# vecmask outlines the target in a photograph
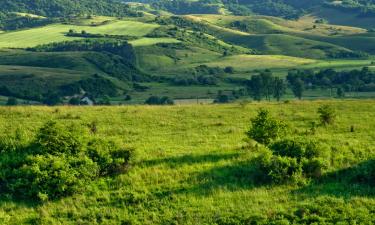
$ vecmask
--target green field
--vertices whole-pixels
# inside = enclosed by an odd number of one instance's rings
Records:
[[[206,63],[210,66],[215,66],[224,67],[231,66],[235,67],[238,71],[247,71],[253,69],[278,68],[290,68],[297,67],[305,65],[311,65],[317,63],[317,60],[308,59],[293,57],[278,55],[238,55],[234,56],[224,57],[216,61]]]
[[[152,24],[148,24],[140,22],[134,21],[115,21],[105,25],[95,26],[83,26],[63,24],[57,24],[49,25],[44,27],[24,30],[12,32],[7,32],[0,35],[0,48],[22,48],[33,47],[38,45],[45,44],[53,42],[60,42],[64,41],[78,39],[74,38],[65,36],[65,35],[70,29],[76,30],[78,33],[84,30],[89,33],[98,34],[120,35],[137,36],[142,36],[147,34],[153,30],[158,27],[158,25]]]
[[[286,103],[255,103],[222,105],[157,107],[141,106],[115,107],[60,107],[56,108],[36,107],[0,108],[0,126],[4,136],[18,132],[24,140],[31,140],[36,130],[45,122],[52,119],[64,124],[77,123],[83,125],[97,120],[98,128],[97,136],[122,140],[125,145],[136,149],[136,157],[127,173],[100,179],[87,184],[84,192],[77,193],[72,196],[41,204],[13,200],[8,196],[1,196],[0,205],[0,220],[2,224],[77,224],[242,224],[256,220],[261,224],[287,224],[287,222],[299,224],[314,221],[329,224],[371,224],[375,222],[373,215],[375,207],[374,188],[361,183],[349,183],[341,173],[342,169],[349,169],[358,164],[368,162],[375,157],[373,146],[375,139],[370,131],[375,126],[374,115],[375,109],[373,100],[349,101],[305,101]],[[300,185],[278,185],[258,184],[253,176],[253,161],[259,152],[252,141],[249,145],[245,139],[245,132],[249,127],[250,118],[254,117],[260,106],[269,109],[274,116],[288,123],[293,131],[293,135],[314,138],[329,146],[331,166],[327,170],[327,178]],[[318,127],[315,134],[305,135],[312,121],[318,121],[317,108],[323,104],[328,104],[335,108],[338,116],[335,125],[327,127]],[[354,125],[355,133],[349,132],[349,128]]]
[[[142,38],[132,41],[130,41],[131,44],[136,47],[143,46],[154,45],[160,43],[179,43],[179,41],[173,38]]]

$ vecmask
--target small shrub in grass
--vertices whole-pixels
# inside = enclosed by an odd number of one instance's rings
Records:
[[[129,161],[132,154],[132,150],[128,149],[121,149],[114,141],[110,141],[101,139],[96,139],[90,142],[89,141],[87,148],[87,152],[90,158],[99,165],[100,169],[100,174],[103,175],[114,174],[112,173],[120,172],[126,167]]]
[[[299,183],[304,182],[306,178],[317,178],[322,175],[327,166],[327,161],[322,158],[326,156],[325,150],[323,147],[312,141],[285,139],[276,142],[269,146],[269,149],[262,154],[259,159],[261,169],[266,175],[272,183],[280,184],[283,183]]]
[[[297,162],[297,159],[289,157],[273,156],[266,160],[262,160],[262,167],[269,177],[273,183],[279,184],[284,183],[294,183],[300,181],[302,178],[302,168],[301,164]]]
[[[268,145],[273,141],[280,137],[280,136],[284,131],[285,133],[286,128],[285,124],[278,120],[277,120],[270,116],[269,111],[265,110],[266,109],[261,109],[258,113],[257,117],[256,117],[251,120],[251,124],[252,124],[250,129],[247,133],[247,136],[262,144]]]
[[[317,178],[321,177],[324,171],[327,167],[327,162],[321,158],[314,158],[312,159],[303,159],[302,162],[303,173],[304,173],[306,177],[313,178]]]
[[[335,109],[328,105],[322,105],[318,110],[318,112],[321,124],[324,125],[328,125],[333,124],[336,118],[336,113]]]

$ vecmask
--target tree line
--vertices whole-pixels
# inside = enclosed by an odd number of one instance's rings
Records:
[[[0,3],[0,12],[4,13],[15,12],[22,12],[34,14],[47,17],[68,17],[74,15],[86,15],[88,14],[112,16],[138,16],[138,13],[132,11],[128,5],[124,4],[120,1],[116,0],[27,0],[29,1],[21,0],[2,0]]]

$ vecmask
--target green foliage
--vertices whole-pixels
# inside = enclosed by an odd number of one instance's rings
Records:
[[[89,142],[87,146],[87,154],[93,161],[97,163],[100,169],[100,175],[109,175],[117,173],[123,171],[127,166],[131,156],[132,152],[133,151],[129,150],[119,149],[118,144],[111,140],[99,139],[95,139]]]
[[[125,4],[121,4],[119,1],[113,0],[31,0],[26,2],[22,0],[3,0],[0,4],[0,12],[21,12],[30,13],[43,16],[54,17],[67,17],[73,15],[85,14],[108,15],[119,16],[132,15],[134,16],[138,14],[131,11]]]
[[[252,124],[250,129],[247,133],[247,136],[262,144],[268,145],[273,141],[279,138],[282,133],[284,132],[286,127],[285,124],[278,120],[277,120],[270,116],[269,111],[268,111],[264,109],[260,109],[256,118],[251,119],[251,124]]]
[[[302,167],[300,163],[298,163],[296,158],[276,156],[273,156],[269,158],[262,158],[261,165],[261,169],[266,172],[267,175],[273,183],[277,184],[290,183],[295,183],[301,180],[302,174]]]
[[[286,86],[283,79],[273,76],[272,72],[268,70],[266,70],[261,72],[259,73],[261,74],[252,76],[250,80],[247,83],[247,87],[249,92],[254,99],[259,101],[263,99],[264,97],[268,100],[271,100],[272,95],[277,101],[281,101],[280,100],[285,93],[286,89]]]
[[[318,112],[321,124],[324,125],[330,125],[334,123],[336,118],[336,112],[334,108],[332,106],[328,105],[321,105],[323,106],[319,107]]]
[[[6,104],[8,106],[13,106],[18,105],[18,101],[17,98],[11,97],[9,97]]]
[[[85,156],[64,154],[58,155],[48,154],[29,156],[22,167],[15,170],[12,175],[16,177],[17,181],[8,185],[9,192],[20,193],[22,197],[37,199],[42,201],[51,200],[74,194],[83,189],[88,182],[97,176],[98,166],[90,159]]]
[[[328,150],[322,146],[315,142],[303,140],[289,139],[284,139],[279,141],[278,141],[269,146],[270,151],[265,154],[261,155],[260,160],[261,169],[264,171],[272,183],[280,184],[285,183],[304,183],[306,178],[317,178],[321,177],[328,164],[327,158]]]
[[[19,15],[15,13],[1,13],[0,11],[0,30],[4,30],[8,31],[11,30],[15,30],[23,28],[31,28],[40,26],[44,26],[57,21],[56,19],[45,18],[43,17],[34,17],[26,15],[26,16]]]
[[[33,142],[22,148],[20,146],[12,151],[6,149],[1,152],[0,167],[3,171],[0,175],[0,181],[4,186],[4,191],[10,193],[19,198],[28,198],[43,201],[52,200],[71,195],[83,190],[88,183],[99,176],[110,175],[124,171],[130,159],[132,150],[122,149],[118,145],[110,141],[93,139],[89,141],[85,140],[89,138],[84,130],[76,126],[68,126],[52,121],[50,121],[40,128]]]
[[[83,139],[83,135],[81,135],[81,131],[74,127],[67,127],[54,121],[49,121],[40,129],[36,137],[36,142],[40,148],[40,154],[77,154],[83,150],[84,146]]]
[[[209,4],[203,1],[197,1],[175,0],[171,0],[173,1],[165,0],[161,0],[159,1],[154,1],[152,2],[152,6],[157,9],[165,10],[171,12],[175,14],[203,14],[201,13],[208,14],[215,14],[219,13],[220,6],[218,5],[213,4]]]
[[[289,157],[296,158],[300,161],[304,158],[310,159],[323,156],[325,151],[324,148],[317,143],[313,141],[308,141],[296,139],[285,139],[278,141],[268,147],[272,150],[274,154],[281,156],[285,156]]]
[[[375,208],[373,182],[374,161],[373,134],[370,129],[375,126],[373,118],[375,109],[374,100],[332,100],[320,101],[291,101],[287,104],[272,103],[232,104],[212,104],[201,106],[194,105],[169,107],[129,106],[97,107],[28,107],[0,108],[0,186],[1,192],[0,224],[72,224],[76,223],[93,224],[249,224],[355,224],[374,224],[373,209]],[[52,118],[59,124],[66,124],[68,130],[72,121],[92,131],[83,139],[90,142],[98,138],[97,147],[104,141],[104,146],[97,149],[107,149],[107,142],[123,142],[137,149],[137,159],[128,174],[102,176],[98,167],[92,169],[100,177],[89,178],[73,195],[43,204],[37,204],[34,198],[24,197],[22,201],[15,199],[27,192],[30,186],[11,192],[8,188],[7,182],[15,183],[17,178],[13,173],[25,164],[25,158],[38,155],[30,146],[41,125]],[[268,175],[258,167],[259,155],[265,147],[252,143],[243,143],[244,133],[248,128],[244,120],[257,114],[259,107],[266,107],[272,115],[278,115],[294,129],[284,139],[290,139],[305,146],[312,140],[323,147],[322,154],[309,160],[306,155],[296,167],[292,159],[274,159],[274,168],[282,168],[281,172],[291,179],[282,185],[274,184]],[[334,129],[317,128],[316,134],[306,134],[306,130],[317,115],[315,110],[323,104],[328,104],[334,107],[339,115]],[[267,149],[268,158],[283,157]],[[98,153],[105,163],[109,154]],[[37,199],[54,199],[41,193]],[[239,150],[244,145],[250,147],[251,151]],[[355,133],[349,132],[349,127],[355,124]],[[297,172],[302,164],[302,176]],[[128,169],[125,163],[120,171]],[[135,100],[139,93],[132,93]],[[61,158],[56,161],[70,161]],[[3,174],[9,174],[5,180]],[[37,162],[42,167],[43,162]],[[86,160],[81,156],[80,161]]]
[[[292,84],[291,82],[292,87],[291,88],[293,93],[298,99],[302,99],[303,93],[305,89],[305,87],[303,81],[300,79],[296,79]]]
[[[299,85],[304,87],[309,85],[313,88],[319,87],[323,88],[327,88],[338,87],[337,93],[339,97],[343,96],[345,91],[362,91],[366,92],[375,90],[375,73],[367,67],[364,67],[360,70],[357,69],[345,71],[338,71],[334,69],[326,69],[315,72],[311,70],[293,70],[288,72],[287,79],[292,86],[293,89]]]
[[[145,104],[152,105],[173,105],[174,103],[174,101],[168,97],[167,96],[161,97],[156,96],[152,96],[148,98],[145,102]]]
[[[223,94],[219,94],[214,101],[214,103],[222,103],[220,104],[225,103],[229,103],[231,100],[230,96]]]

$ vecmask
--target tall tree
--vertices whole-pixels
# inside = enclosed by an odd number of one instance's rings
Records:
[[[273,91],[273,97],[276,98],[277,101],[281,101],[280,100],[285,93],[286,89],[286,86],[284,80],[278,77],[275,77],[273,83],[274,90]]]
[[[258,75],[254,75],[256,76],[252,76],[248,86],[249,92],[254,100],[261,101],[264,95],[264,87],[262,78]]]
[[[294,94],[298,99],[302,99],[303,93],[305,89],[304,84],[304,82],[299,78],[297,78],[292,84],[292,90]]]
[[[274,79],[272,75],[272,72],[268,70],[264,70],[266,71],[260,73],[260,78],[261,76],[264,92],[264,96],[265,94],[266,99],[270,101],[273,93],[273,85]]]

